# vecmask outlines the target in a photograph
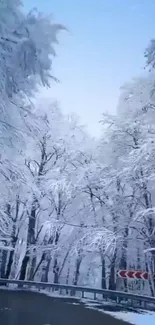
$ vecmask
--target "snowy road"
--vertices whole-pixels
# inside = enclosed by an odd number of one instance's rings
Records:
[[[96,310],[85,308],[85,305],[80,304],[72,303],[71,299],[53,298],[48,297],[48,296],[36,293],[22,292],[17,292],[4,290],[0,290],[0,324],[5,325],[126,325],[130,322],[125,322],[103,313]]]

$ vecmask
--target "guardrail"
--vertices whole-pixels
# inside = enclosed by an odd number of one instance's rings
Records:
[[[16,280],[6,279],[1,279],[0,277],[0,285],[10,286],[8,284],[17,285],[17,287],[21,289],[25,287],[28,287],[29,289],[34,287],[39,290],[43,289],[47,290],[46,289],[54,291],[55,290],[59,290],[60,294],[62,294],[62,290],[66,290],[64,291],[71,296],[75,296],[76,292],[81,292],[81,297],[85,299],[85,293],[92,293],[95,301],[97,299],[97,295],[102,295],[102,299],[108,300],[106,299],[114,300],[118,303],[120,303],[125,300],[128,304],[133,306],[134,302],[138,302],[141,307],[145,309],[148,309],[150,303],[155,309],[155,297],[146,296],[133,294],[131,293],[127,293],[118,291],[114,291],[105,289],[99,289],[88,287],[79,286],[62,284],[50,283],[41,282],[27,281]]]

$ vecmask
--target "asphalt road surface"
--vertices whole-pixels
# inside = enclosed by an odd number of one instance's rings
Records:
[[[45,295],[37,293],[33,293],[21,291],[14,291],[0,290],[0,325],[130,325],[128,323],[115,319],[110,316],[95,310],[88,309],[82,304],[72,304],[73,301],[71,299],[55,298],[51,298]]]

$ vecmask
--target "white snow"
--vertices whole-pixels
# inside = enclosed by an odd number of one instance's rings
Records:
[[[115,312],[111,311],[107,311],[103,309],[98,309],[96,304],[94,307],[92,302],[91,304],[89,300],[88,303],[86,301],[86,308],[97,310],[105,314],[108,314],[113,317],[127,322],[133,325],[155,325],[155,312],[147,311],[149,312],[140,311],[136,313],[134,312],[121,311]],[[109,305],[114,305],[111,303],[109,303]],[[103,307],[103,304],[99,304],[102,305]],[[106,306],[106,303],[105,304]]]
[[[114,317],[115,318],[123,320],[128,322],[134,325],[154,325],[155,323],[155,312],[147,312],[144,314],[143,312],[143,314],[131,312],[111,312],[100,310],[100,311],[108,314]]]

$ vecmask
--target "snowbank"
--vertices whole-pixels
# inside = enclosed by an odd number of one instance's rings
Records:
[[[100,310],[100,311],[108,314],[118,319],[120,319],[130,323],[134,325],[147,325],[147,324],[151,325],[155,325],[155,312],[151,312],[141,313],[125,312],[111,312]]]

